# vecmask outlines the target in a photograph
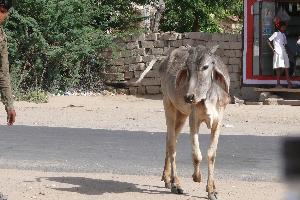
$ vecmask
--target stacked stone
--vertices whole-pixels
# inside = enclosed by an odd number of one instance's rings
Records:
[[[119,81],[134,81],[138,79],[143,71],[154,58],[162,59],[172,50],[181,46],[193,46],[202,45],[209,46],[220,45],[216,53],[216,54],[220,56],[229,69],[231,80],[231,95],[240,95],[241,79],[242,51],[242,39],[240,35],[224,34],[214,34],[197,32],[185,33],[165,32],[167,33],[152,33],[136,35],[133,35],[124,39],[117,41],[117,50],[114,54],[106,52],[105,57],[110,59],[110,66],[108,66],[105,72],[105,77],[110,80]],[[160,78],[158,72],[158,64],[156,64],[150,72],[144,78],[140,86],[129,88],[129,94],[158,94],[161,92],[160,85]]]

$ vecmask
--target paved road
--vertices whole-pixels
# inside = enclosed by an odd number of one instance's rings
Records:
[[[28,169],[39,170],[74,172],[107,172],[123,174],[146,175],[161,175],[164,157],[165,133],[157,133],[101,130],[87,129],[59,128],[16,126],[12,127],[0,126],[0,168]],[[253,181],[259,180],[268,181],[278,180],[280,178],[281,164],[280,152],[281,142],[281,137],[275,137],[241,136],[225,135],[220,137],[217,156],[216,171],[218,178],[230,178]],[[192,173],[192,168],[190,146],[188,134],[183,134],[179,136],[177,155],[177,167],[180,176],[190,177]],[[205,156],[209,137],[207,135],[200,135],[200,146]],[[202,165],[202,173],[206,174],[207,168],[205,158]]]

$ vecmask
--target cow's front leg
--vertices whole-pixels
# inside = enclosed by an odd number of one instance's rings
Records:
[[[192,114],[191,112],[189,120],[190,130],[190,137],[192,149],[192,159],[194,168],[194,172],[192,176],[194,182],[201,182],[202,177],[201,174],[200,167],[200,163],[202,160],[202,156],[199,145],[198,137],[200,122],[196,114],[196,109],[192,109]]]
[[[214,180],[214,168],[216,157],[216,153],[217,149],[218,141],[221,125],[221,121],[217,120],[215,121],[214,121],[211,129],[211,133],[210,144],[208,150],[207,156],[208,164],[208,173],[207,188],[208,196],[209,200],[217,200],[217,194],[215,185]]]
[[[168,185],[168,160],[170,161],[170,165],[171,173],[170,172],[171,191],[174,193],[181,194],[183,193],[178,176],[177,177],[176,164],[176,139],[177,133],[176,135],[176,130],[177,124],[176,126],[176,121],[182,121],[177,118],[181,116],[176,112],[178,112],[169,100],[165,99],[164,100],[164,105],[166,118],[167,130],[167,140],[166,144],[167,146],[166,155],[165,164],[163,175],[163,178],[166,184],[167,187]]]
[[[171,170],[170,161],[168,150],[168,132],[166,135],[166,150],[165,161],[163,173],[162,178],[161,180],[165,182],[165,187],[169,189],[171,189],[171,183],[170,179],[171,175],[170,174]]]

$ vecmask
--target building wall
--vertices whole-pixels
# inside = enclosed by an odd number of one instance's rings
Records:
[[[188,45],[192,46],[203,45],[210,46],[218,44],[219,48],[216,53],[221,57],[227,66],[230,73],[231,81],[230,91],[232,96],[240,96],[241,92],[241,80],[242,58],[242,40],[241,35],[227,34],[213,34],[198,32],[183,33],[167,32],[165,33],[151,33],[147,34],[133,35],[124,39],[118,39],[117,44],[117,48],[113,57],[112,52],[109,51],[101,53],[103,57],[110,60],[109,65],[104,73],[107,80],[114,81],[134,81],[138,79],[140,75],[152,59],[155,58],[162,59],[172,50],[178,47]],[[160,78],[158,74],[158,67],[156,64],[151,71],[146,76],[139,87],[130,87],[128,93],[134,95],[138,94],[142,95],[147,94],[158,94],[161,92],[160,87]]]

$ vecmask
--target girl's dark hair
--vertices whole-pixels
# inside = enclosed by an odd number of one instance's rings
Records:
[[[9,10],[12,6],[12,0],[0,0],[0,6],[6,8],[4,9]]]
[[[278,25],[279,26],[276,26],[277,31],[281,31],[280,30],[282,26],[286,26],[286,23],[282,21],[280,21]]]

